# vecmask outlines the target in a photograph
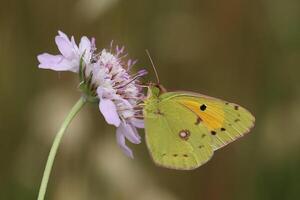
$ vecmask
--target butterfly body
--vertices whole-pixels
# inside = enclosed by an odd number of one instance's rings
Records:
[[[148,89],[148,95],[145,101],[144,115],[146,135],[145,135],[147,146],[155,163],[161,166],[174,169],[188,170],[197,168],[207,162],[212,156],[215,150],[220,148],[242,136],[254,126],[254,117],[245,109],[237,105],[220,100],[195,93],[185,92],[166,92],[164,88],[160,85],[151,85]]]

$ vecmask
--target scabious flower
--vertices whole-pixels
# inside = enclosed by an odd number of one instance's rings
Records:
[[[135,63],[131,60],[125,60],[126,55],[124,52],[124,47],[120,48],[117,45],[114,49],[112,43],[109,50],[105,49],[97,53],[94,37],[91,40],[83,35],[78,47],[72,35],[71,40],[67,35],[60,31],[54,39],[61,54],[57,55],[53,55],[46,53],[38,55],[39,64],[39,68],[55,70],[56,71],[70,71],[79,73],[80,81],[80,88],[87,101],[99,103],[99,110],[103,115],[107,123],[117,127],[116,135],[117,141],[127,156],[133,158],[133,154],[131,150],[125,143],[125,138],[134,144],[138,144],[142,141],[136,129],[144,127],[142,118],[141,108],[139,104],[143,101],[144,95],[138,79],[148,73],[144,70],[140,70],[134,75],[130,74],[130,70]]]

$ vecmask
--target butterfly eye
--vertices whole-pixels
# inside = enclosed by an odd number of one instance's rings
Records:
[[[200,107],[201,112],[202,111],[205,111],[207,107],[205,104],[202,104]]]

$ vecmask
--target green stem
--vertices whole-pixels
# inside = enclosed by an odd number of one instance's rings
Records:
[[[46,191],[49,178],[52,168],[55,157],[61,140],[66,130],[70,123],[76,115],[86,103],[85,97],[81,97],[73,107],[63,122],[54,140],[48,156],[47,162],[44,171],[43,176],[40,187],[38,196],[38,200],[44,200],[44,198]]]

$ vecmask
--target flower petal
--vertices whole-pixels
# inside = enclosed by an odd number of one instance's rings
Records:
[[[117,111],[116,105],[110,100],[104,99],[100,99],[99,108],[105,119],[107,123],[113,125],[117,127],[119,127],[119,126],[121,122],[119,117]]]
[[[144,120],[139,119],[135,118],[132,118],[131,121],[132,125],[138,128],[144,128]]]
[[[62,36],[56,36],[55,39],[55,41],[59,50],[64,57],[68,58],[72,58],[74,55],[74,50],[73,45],[70,40]]]
[[[63,56],[59,55],[53,55],[46,53],[44,53],[39,55],[38,54],[37,58],[40,63],[38,67],[44,69],[50,69],[56,71],[70,71],[75,72],[77,71],[76,66],[74,69],[74,63],[65,59]]]
[[[79,66],[77,60],[72,60],[64,59],[59,63],[59,67],[66,70],[62,70],[65,71],[69,71],[77,73],[79,72]]]
[[[74,38],[74,36],[71,37],[71,42],[74,49],[74,50],[78,52],[78,50],[79,50]]]
[[[125,154],[129,157],[133,159],[134,157],[131,149],[126,145],[125,141],[125,137],[120,129],[120,127],[118,127],[116,132],[117,142],[122,149]]]
[[[131,142],[135,144],[139,144],[141,141],[141,139],[137,132],[137,131],[131,124],[125,123],[121,123],[119,127],[118,128],[119,131],[122,132],[123,135]]]
[[[79,44],[79,48],[80,52],[84,53],[82,52],[86,51],[85,54],[88,54],[90,52],[91,48],[91,43],[89,39],[85,36],[84,35],[81,39],[80,43]]]
[[[68,36],[63,32],[59,30],[58,32],[59,36],[60,36],[66,39],[67,40],[69,40]]]
[[[107,99],[116,99],[117,97],[117,95],[113,93],[114,91],[114,90],[110,88],[106,88],[103,86],[99,86],[97,89],[97,93],[99,98],[102,99],[102,98]],[[102,71],[105,71],[100,69],[98,74],[96,74],[94,75],[101,76]]]
[[[141,138],[137,130],[137,128],[131,125],[132,129],[133,130],[136,137],[138,138],[140,144],[141,142]]]
[[[47,65],[51,65],[59,63],[64,58],[60,55],[53,55],[46,53],[45,53],[38,55],[37,58],[40,63],[40,64]]]

